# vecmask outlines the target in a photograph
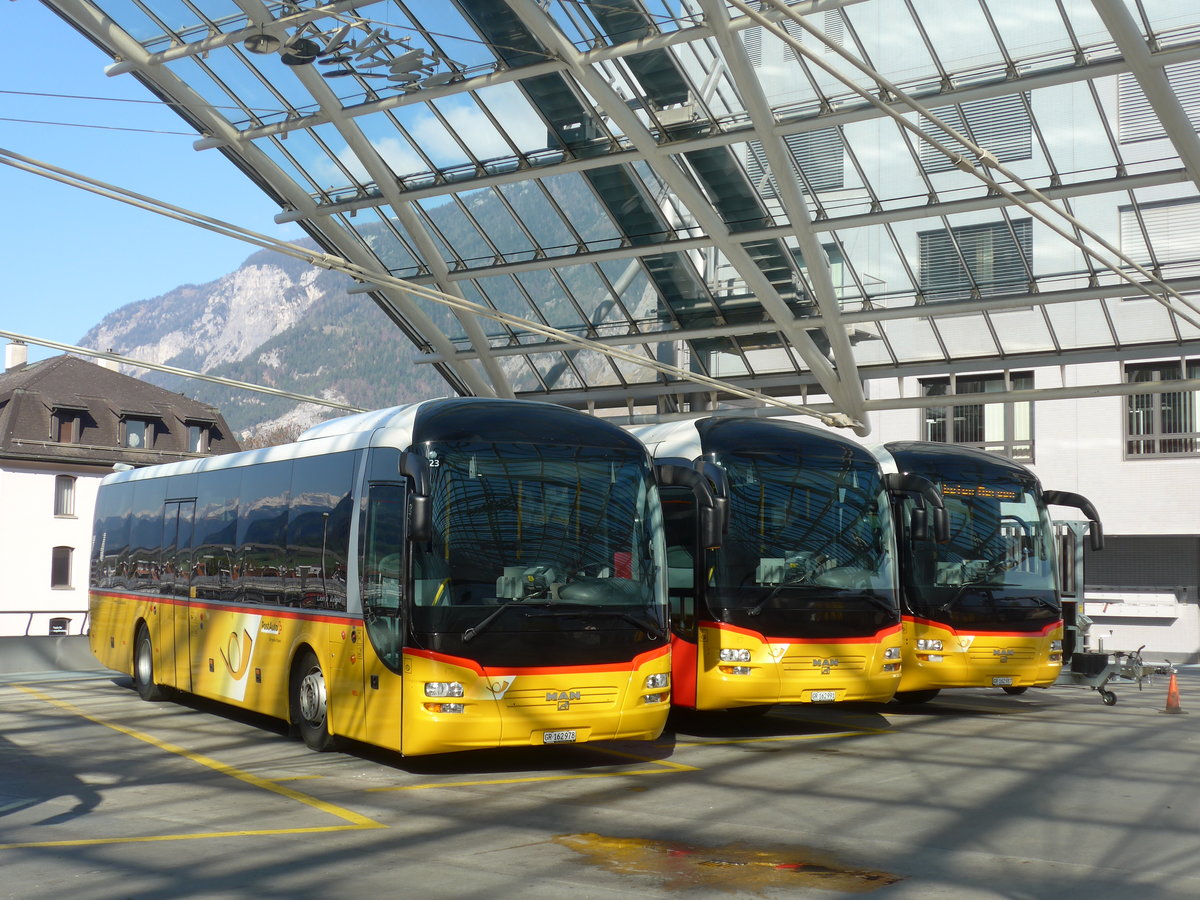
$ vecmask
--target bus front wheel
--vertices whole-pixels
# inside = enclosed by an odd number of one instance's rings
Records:
[[[328,729],[328,710],[326,684],[322,669],[314,653],[307,649],[302,654],[293,670],[291,681],[291,716],[305,745],[315,751],[322,752],[333,748],[333,738]]]
[[[154,672],[152,639],[146,625],[141,625],[138,630],[135,642],[133,672],[135,687],[142,700],[149,701],[158,701],[164,699],[166,693],[155,681]]]

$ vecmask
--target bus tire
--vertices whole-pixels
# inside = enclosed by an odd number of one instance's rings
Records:
[[[935,698],[939,693],[940,689],[928,689],[926,690],[904,691],[899,691],[894,695],[894,699],[901,704],[911,705],[925,703]]]
[[[152,639],[146,626],[142,624],[138,629],[134,644],[133,675],[135,688],[143,701],[159,701],[165,699],[165,690],[155,682]]]
[[[1028,686],[1005,686],[1002,688],[1005,693],[1012,695],[1019,695],[1024,693],[1028,690]]]
[[[317,657],[309,648],[300,653],[292,672],[290,687],[290,716],[305,745],[314,751],[323,752],[332,749],[334,740],[328,729],[328,706],[325,678]]]

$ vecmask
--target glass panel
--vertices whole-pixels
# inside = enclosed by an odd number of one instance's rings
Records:
[[[307,608],[345,609],[350,522],[352,512],[351,491],[355,453],[339,453],[330,455],[297,459],[293,465],[287,529],[288,568],[284,582],[285,604]]]
[[[1054,328],[1054,333],[1060,345],[1065,349],[1101,346],[1110,346],[1113,342],[1113,338],[1104,316],[1101,301],[1094,300],[1077,303],[1049,304],[1044,307],[1048,313]]]
[[[1054,344],[1041,307],[1031,309],[1022,309],[992,312],[988,316],[1000,342],[1000,351],[1005,354],[1028,352],[1050,351],[1054,350]]]

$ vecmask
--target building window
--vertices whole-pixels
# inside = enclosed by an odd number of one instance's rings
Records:
[[[815,191],[840,189],[844,187],[844,147],[840,130],[836,128],[825,128],[785,136],[784,141],[794,163],[804,175],[800,183],[801,189],[807,193],[810,187]],[[758,141],[750,141],[747,145],[746,161],[747,173],[758,192],[766,199],[777,199],[778,193],[775,178],[771,172],[762,143]]]
[[[203,423],[189,422],[187,425],[187,431],[188,451],[194,453],[207,453],[209,449],[209,425]]]
[[[925,440],[957,444],[997,453],[1022,462],[1033,463],[1033,404],[1029,401],[978,403],[929,407],[923,411],[923,436]],[[999,392],[1010,390],[1030,390],[1034,387],[1032,371],[993,374],[954,376],[921,380],[923,395],[928,397]]]
[[[1174,200],[1140,203],[1136,209],[1132,206],[1119,206],[1120,239],[1122,251],[1135,262],[1149,266],[1168,265],[1174,263],[1195,263],[1200,256],[1195,237],[1200,227],[1200,203],[1193,199]]]
[[[1032,219],[1015,219],[1006,221],[919,232],[920,290],[929,300],[951,300],[1028,290],[1031,279],[1032,237]]]
[[[58,475],[55,479],[54,515],[62,517],[75,517],[75,488],[76,478],[68,475]]]
[[[935,107],[931,111],[939,118],[975,144],[993,153],[1000,162],[1032,158],[1032,126],[1025,95],[1017,94],[969,102],[952,106]],[[927,142],[922,142],[919,151],[920,164],[924,170],[931,173],[957,170],[953,160]],[[943,145],[973,162],[977,155],[964,145],[931,127]]]
[[[57,589],[71,589],[71,568],[73,552],[73,548],[65,546],[57,546],[52,549],[51,587]]]
[[[1129,395],[1126,402],[1125,429],[1125,454],[1126,458],[1187,456],[1196,455],[1200,447],[1200,391],[1169,391]],[[1200,378],[1200,359],[1161,362],[1126,364],[1124,368],[1124,382],[1151,385],[1157,382]]]
[[[1145,96],[1133,73],[1120,73],[1118,77],[1118,139],[1121,144],[1163,138],[1166,134],[1161,121]],[[1193,129],[1200,129],[1200,60],[1163,67],[1167,79],[1190,122]]]
[[[67,409],[60,408],[53,411],[51,425],[52,429],[51,438],[58,443],[79,443],[81,427],[81,414],[79,410]]]
[[[132,449],[149,449],[153,444],[153,438],[154,430],[153,423],[148,419],[132,417],[127,417],[123,420],[122,435],[122,446]]]

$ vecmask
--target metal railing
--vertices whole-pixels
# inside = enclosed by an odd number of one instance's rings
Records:
[[[6,622],[10,616],[26,616],[24,636],[43,633],[51,635],[87,634],[88,609],[69,609],[6,609],[0,609],[0,621]],[[35,621],[45,621],[46,631],[32,632]],[[76,621],[80,623],[77,629],[72,629],[71,624]]]

